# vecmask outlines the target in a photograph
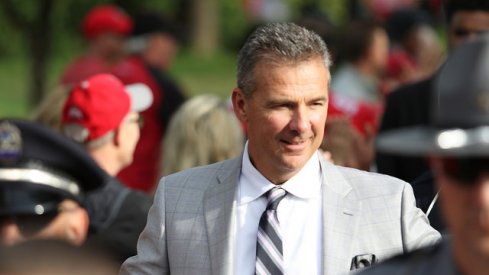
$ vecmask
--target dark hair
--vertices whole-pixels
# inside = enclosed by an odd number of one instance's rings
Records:
[[[487,0],[446,0],[445,3],[445,9],[446,19],[447,23],[451,23],[453,16],[456,12],[463,11],[471,11],[473,12],[478,11],[482,11],[489,12],[489,1]]]
[[[374,34],[376,30],[382,29],[382,26],[378,23],[374,21],[365,19],[361,19],[353,22],[349,24],[345,32],[343,44],[344,49],[343,56],[345,60],[351,62],[355,62],[365,56],[371,45],[373,40]]]
[[[186,38],[186,34],[183,28],[179,25],[172,21],[161,13],[156,12],[152,11],[146,11],[138,13],[134,17],[134,26],[131,36],[139,36],[157,32],[165,33],[173,37],[179,41],[184,42]]]
[[[402,43],[403,41],[416,27],[424,25],[433,25],[432,19],[429,13],[424,10],[409,8],[411,9],[402,9],[395,12],[389,18],[386,22],[385,25],[386,30],[391,41],[400,42]]]

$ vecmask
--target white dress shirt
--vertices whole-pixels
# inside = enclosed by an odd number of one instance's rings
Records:
[[[318,154],[314,154],[299,173],[280,186],[288,192],[287,196],[280,202],[277,211],[278,218],[282,232],[283,253],[285,274],[320,274],[322,269],[321,261],[322,257],[321,210],[321,169]],[[266,207],[266,198],[262,195],[275,186],[269,181],[251,164],[248,153],[247,143],[243,155],[243,164],[235,199],[237,207],[237,213],[235,231],[236,241],[235,270],[234,274],[243,275],[255,274],[256,242],[259,220]]]

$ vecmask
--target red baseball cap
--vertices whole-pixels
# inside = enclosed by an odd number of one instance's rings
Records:
[[[90,10],[87,14],[83,20],[82,25],[82,30],[84,35],[87,39],[91,39],[95,38],[99,35],[106,32],[113,32],[125,36],[129,35],[131,33],[133,26],[133,22],[132,18],[125,13],[122,9],[114,5],[107,4],[109,5],[99,5]]]
[[[94,140],[115,129],[119,126],[126,115],[131,111],[141,112],[145,110],[152,104],[153,96],[149,87],[142,83],[138,83],[124,86],[120,80],[111,74],[97,74],[81,82],[73,88],[65,103],[62,114],[62,125],[67,130],[66,126],[71,125],[79,126],[84,130],[84,134],[74,134],[71,137],[79,142],[86,142]],[[67,135],[71,134],[66,130]]]

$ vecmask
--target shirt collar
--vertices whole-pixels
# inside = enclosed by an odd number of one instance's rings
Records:
[[[320,195],[321,182],[322,180],[320,163],[318,153],[314,153],[306,164],[297,174],[280,186],[294,196],[303,199],[313,198]],[[246,142],[242,159],[242,173],[239,185],[239,189],[238,204],[243,204],[248,203],[258,198],[275,186],[275,185],[263,176],[253,165],[250,160],[248,150],[248,142]]]

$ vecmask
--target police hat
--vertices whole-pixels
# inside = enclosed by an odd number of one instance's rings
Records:
[[[85,151],[80,145],[57,133],[33,122],[17,119],[0,119],[0,215],[27,215],[31,214],[38,215],[57,209],[59,202],[67,198],[81,202],[84,193],[101,187],[106,180],[107,175]]]
[[[376,142],[378,151],[406,155],[424,155],[432,153],[440,155],[462,157],[472,156],[476,157],[489,156],[489,34],[487,33],[472,41],[466,42],[453,51],[442,68],[436,80],[431,109],[432,113],[429,127],[420,127],[391,130],[379,135]]]

